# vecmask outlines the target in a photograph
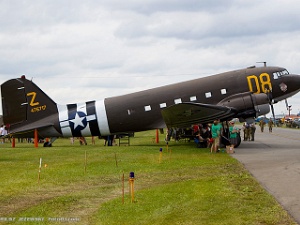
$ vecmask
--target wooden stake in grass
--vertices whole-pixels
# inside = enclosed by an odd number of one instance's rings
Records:
[[[168,142],[166,142],[166,144],[167,154],[169,151],[168,146]]]
[[[39,170],[38,175],[38,184],[40,181],[40,176],[42,164],[42,158],[40,158]]]
[[[159,163],[161,163],[162,159],[162,148],[160,148],[159,159]]]
[[[124,173],[123,171],[122,180],[122,202],[124,205],[125,190],[124,192],[125,186],[125,178]]]
[[[134,172],[130,172],[129,178],[130,188],[131,199],[131,203],[135,202],[134,201]]]
[[[85,149],[85,156],[84,169],[84,173],[86,173],[87,165],[87,152]]]

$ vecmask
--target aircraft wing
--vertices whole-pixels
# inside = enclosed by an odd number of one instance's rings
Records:
[[[208,104],[194,103],[186,102],[188,103],[182,103],[171,106],[162,110],[162,115],[167,127],[184,127],[189,126],[193,124],[204,123],[211,123],[213,120],[218,119],[222,120],[233,117],[237,113],[235,109],[230,107],[213,105]]]

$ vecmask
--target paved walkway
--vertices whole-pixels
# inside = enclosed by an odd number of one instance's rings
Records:
[[[238,159],[261,184],[265,189],[275,197],[278,201],[290,214],[294,218],[299,225],[300,223],[300,129],[273,128],[273,132],[269,134],[267,126],[263,133],[257,128],[254,142],[246,141],[248,142],[242,141],[241,145],[236,149],[236,153],[232,155],[234,158]]]

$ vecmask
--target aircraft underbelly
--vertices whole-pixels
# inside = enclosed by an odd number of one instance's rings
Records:
[[[117,133],[134,132],[165,127],[164,121],[161,115],[160,109],[155,109],[150,112],[144,111],[141,113],[131,113],[123,107],[119,105],[111,105],[104,100],[99,101],[87,102],[78,104],[58,105],[59,117],[59,122],[62,134],[65,137],[96,136],[104,136]]]
[[[109,122],[110,129],[112,133],[136,132],[155,129],[162,128],[166,127],[165,123],[161,115],[153,115],[148,114],[150,115],[145,115],[142,117],[138,115],[134,115],[126,118],[121,116],[117,119],[110,121]]]

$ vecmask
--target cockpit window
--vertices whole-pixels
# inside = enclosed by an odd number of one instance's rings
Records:
[[[282,73],[280,74],[284,75],[288,75],[290,73],[286,70],[284,70],[280,72]]]
[[[277,79],[282,76],[288,75],[289,73],[285,68],[284,70],[276,72],[273,73],[274,80],[275,79]]]

